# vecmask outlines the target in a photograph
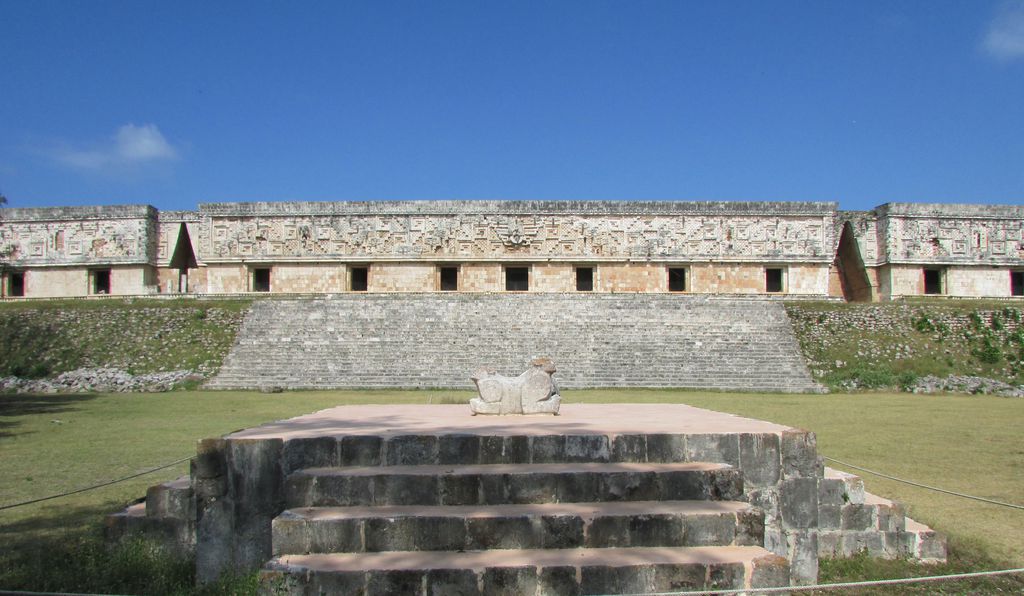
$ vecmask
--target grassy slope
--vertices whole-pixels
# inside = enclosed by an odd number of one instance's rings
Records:
[[[347,403],[436,403],[469,399],[467,392],[303,392],[267,395],[242,392],[179,392],[151,395],[42,396],[0,396],[0,504],[31,498],[139,471],[193,453],[196,440],[264,422]],[[821,454],[919,481],[1017,503],[1024,492],[1024,453],[1018,435],[1024,401],[982,396],[927,396],[879,394],[811,396],[605,390],[569,392],[567,402],[681,402],[816,430]],[[91,540],[103,515],[144,494],[147,485],[186,473],[185,466],[81,495],[0,513],[0,540],[13,547],[0,554],[0,588],[168,592],[181,575],[161,583],[112,583],[126,573],[109,571],[109,559],[90,557]],[[972,569],[980,565],[1024,564],[1024,518],[1020,512],[974,503],[865,476],[868,490],[906,502],[915,517],[950,536],[957,558],[941,571]],[[854,561],[823,567],[823,577],[833,580],[883,574],[899,575],[916,571],[912,565]],[[20,574],[39,575],[54,555],[66,557],[65,572],[26,581]],[[960,591],[999,589],[1024,591],[1024,583],[964,584]],[[82,569],[90,565],[101,570],[95,579]],[[147,568],[137,562],[129,569]]]
[[[1021,303],[977,300],[935,300],[921,299],[886,303],[858,304],[802,302],[787,303],[786,307],[809,368],[816,379],[835,389],[852,380],[860,387],[897,387],[911,383],[917,376],[932,375],[943,377],[954,375],[984,376],[1013,384],[1024,384],[1024,335]]]
[[[250,300],[185,300],[105,299],[101,300],[68,300],[17,302],[0,302],[0,376],[11,375],[37,377],[49,376],[82,367],[116,367],[135,374],[186,369],[208,374],[216,370],[232,344]]]

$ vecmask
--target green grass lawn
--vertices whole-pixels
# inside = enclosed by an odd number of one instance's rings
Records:
[[[450,402],[469,399],[469,393],[394,391],[260,393],[186,391],[160,394],[60,396],[0,396],[0,506],[135,473],[194,453],[196,440],[341,404]],[[1021,437],[1024,401],[984,396],[926,396],[902,394],[790,395],[708,393],[659,390],[593,390],[565,392],[566,402],[675,402],[744,415],[816,431],[820,454],[929,484],[1014,503],[1024,502],[1024,444]],[[109,554],[96,546],[101,517],[142,496],[149,485],[188,473],[184,465],[89,493],[0,512],[0,589],[99,591],[126,593],[190,593],[188,566],[170,564],[140,548]],[[822,578],[829,581],[972,570],[982,566],[1024,566],[1024,512],[967,501],[864,475],[867,490],[908,504],[912,516],[949,536],[953,552],[951,564],[937,568],[859,560],[823,564]],[[1024,592],[1024,580],[951,585],[947,593],[990,591]],[[246,593],[252,582],[242,581],[210,590],[222,593]],[[938,585],[899,592],[934,593]]]

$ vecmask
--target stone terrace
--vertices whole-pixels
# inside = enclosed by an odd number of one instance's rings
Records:
[[[441,294],[346,294],[316,300],[265,300],[255,303],[219,375],[207,385],[212,388],[355,388],[360,387],[471,388],[469,376],[478,366],[494,366],[501,374],[518,375],[533,356],[549,355],[560,369],[556,376],[561,387],[667,387],[794,392],[819,391],[808,372],[782,305],[774,301],[649,294]]]
[[[559,416],[471,416],[467,405],[338,407],[200,442],[191,478],[150,488],[146,502],[107,518],[110,537],[144,533],[196,554],[198,578],[208,582],[226,572],[261,568],[264,593],[429,594],[572,594],[744,588],[809,583],[816,579],[818,555],[850,555],[865,549],[874,556],[943,559],[946,550],[940,536],[906,518],[898,505],[866,495],[858,477],[823,470],[811,432],[682,405],[648,404],[566,405]]]

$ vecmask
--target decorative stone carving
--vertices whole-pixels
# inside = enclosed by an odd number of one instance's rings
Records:
[[[492,369],[486,367],[476,370],[471,378],[477,387],[480,396],[469,401],[473,415],[480,414],[502,415],[509,414],[558,414],[561,398],[556,384],[552,376],[556,369],[554,364],[549,358],[541,357],[531,361],[530,368],[517,377],[508,377],[498,374]]]

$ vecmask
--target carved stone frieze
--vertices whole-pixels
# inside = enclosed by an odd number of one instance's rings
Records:
[[[201,257],[216,259],[289,257],[293,258],[340,257],[429,259],[436,258],[492,259],[508,257],[553,258],[631,258],[759,260],[763,258],[818,261],[830,259],[833,232],[828,218],[817,216],[715,216],[617,215],[591,216],[560,214],[521,216],[462,214],[458,215],[375,215],[212,217],[209,253]]]

